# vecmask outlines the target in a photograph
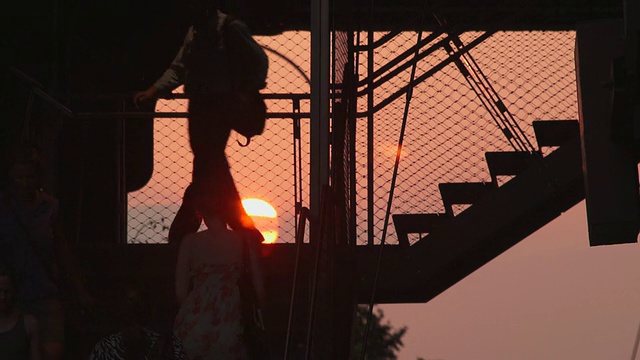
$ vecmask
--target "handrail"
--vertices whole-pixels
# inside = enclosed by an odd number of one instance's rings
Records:
[[[154,118],[184,118],[188,117],[188,112],[159,112],[131,111],[109,112],[75,112],[62,104],[50,95],[38,88],[33,88],[34,93],[44,100],[49,105],[61,112],[67,117],[80,120],[89,119],[96,119],[125,118],[136,119],[153,117]],[[277,96],[280,94],[270,94],[270,96],[263,96],[264,98],[271,99],[292,100],[310,98],[305,94],[284,94],[284,96]],[[294,112],[267,112],[267,119],[288,119],[293,118]],[[294,115],[300,118],[310,118],[310,112],[299,112]],[[163,99],[186,99],[186,96],[168,96],[159,98]]]
[[[31,84],[33,86],[39,87],[42,88],[45,86],[36,80],[22,71],[15,67],[11,66],[10,68],[9,66],[9,72],[13,73],[24,81]]]
[[[93,93],[73,94],[69,95],[71,99],[112,99],[116,100],[131,99],[136,92],[116,92],[114,93]],[[261,93],[261,97],[265,99],[288,100],[310,100],[311,96],[309,93]],[[182,99],[187,100],[189,99],[188,95],[184,93],[169,93],[167,94],[163,94],[158,96],[159,99],[174,100],[178,100]]]
[[[294,269],[290,302],[286,336],[284,354],[283,358],[284,360],[288,359],[290,348],[290,342],[292,334],[293,322],[294,305],[297,294],[297,282],[300,265],[300,254],[302,246],[304,243],[304,238],[306,227],[306,223],[310,218],[310,210],[306,207],[302,207],[299,212],[299,226],[295,237],[296,251],[296,255],[294,265]]]
[[[65,95],[65,100],[101,100],[113,105],[113,109],[119,111],[109,112],[98,111],[92,112],[77,112],[67,106],[48,93],[43,85],[15,67],[7,67],[7,75],[16,80],[14,86],[28,89],[29,99],[22,132],[23,140],[29,136],[29,126],[34,100],[37,99],[40,107],[64,118],[76,120],[112,120],[117,121],[119,141],[122,141],[124,120],[159,118],[188,118],[188,112],[127,111],[125,104],[133,99],[134,92],[128,92],[93,94],[75,94]],[[267,118],[294,122],[294,137],[296,133],[295,128],[301,119],[310,119],[310,112],[300,112],[300,102],[309,101],[312,95],[306,93],[284,93],[280,94],[271,93],[260,95],[265,99],[272,99],[286,102],[283,107],[289,106],[293,110],[286,112],[267,112]],[[187,94],[176,94],[172,93],[157,97],[161,99],[188,99]],[[116,175],[120,177],[124,170],[119,167],[125,165],[118,156],[119,161],[117,165],[120,172]],[[301,163],[301,158],[294,159],[294,168],[297,160]],[[300,139],[300,131],[298,130],[296,139]],[[302,206],[296,199],[296,207]],[[118,143],[120,148],[125,144]],[[125,218],[122,222],[127,223]]]
[[[71,117],[76,117],[72,110],[71,110],[44,91],[39,88],[33,88],[33,93],[41,97],[47,103],[66,116]]]
[[[75,112],[64,105],[52,96],[43,90],[43,85],[31,77],[15,67],[10,67],[9,71],[14,74],[23,81],[31,85],[33,94],[39,96],[47,104],[67,117],[79,120],[90,119],[129,118],[131,119],[155,117],[153,118],[184,118],[188,117],[188,112],[165,112],[133,111],[103,112]],[[133,92],[125,92],[121,93],[71,95],[71,98],[80,99],[107,99],[120,100],[132,98]],[[300,101],[301,100],[310,100],[311,95],[307,93],[287,93],[279,94],[272,93],[268,94],[260,94],[264,99]],[[267,118],[272,119],[310,118],[310,112],[267,112]],[[157,97],[160,99],[175,100],[182,99],[188,99],[187,94],[175,94],[171,93]]]
[[[466,80],[498,127],[504,134],[515,151],[525,151],[533,154],[536,150],[514,118],[493,86],[473,57],[469,51],[466,51],[454,62]],[[440,26],[448,35],[452,41],[444,47],[450,56],[455,54],[458,50],[463,48],[464,44],[460,38],[459,33],[452,28],[446,21],[434,13],[433,15]]]
[[[153,117],[154,118],[188,118],[188,112],[83,112],[81,113],[72,113],[71,117],[78,120],[91,119],[98,120],[116,118],[122,118],[137,119]],[[267,119],[290,119],[294,117],[293,113],[283,112],[271,112],[273,113],[267,113]],[[310,113],[306,112],[295,113],[299,118],[310,118]]]

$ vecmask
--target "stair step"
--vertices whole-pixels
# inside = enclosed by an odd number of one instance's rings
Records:
[[[575,137],[579,136],[579,124],[577,120],[555,120],[551,121],[534,121],[533,126],[537,141],[539,147],[548,146],[561,146],[567,141]]]
[[[510,176],[517,175],[535,162],[539,155],[539,153],[519,152],[486,152],[485,156],[493,184],[497,184],[497,176]]]
[[[443,183],[439,184],[439,188],[445,208],[446,213],[452,216],[453,214],[453,210],[452,205],[473,204],[491,192],[496,189],[496,184],[492,182],[479,182],[477,183]]]
[[[451,219],[451,216],[447,214],[431,213],[425,214],[392,214],[393,221],[399,241],[399,245],[403,247],[409,247],[408,233],[420,233],[424,234],[432,232],[437,226]]]

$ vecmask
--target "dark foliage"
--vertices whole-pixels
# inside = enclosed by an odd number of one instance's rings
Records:
[[[382,310],[378,308],[374,308],[369,329],[365,358],[369,360],[392,360],[397,359],[397,353],[403,345],[402,338],[405,334],[407,330],[406,325],[398,329],[394,329],[389,322],[384,322],[384,314]],[[355,341],[354,348],[350,359],[361,359],[363,347],[363,340],[368,314],[368,306],[359,306],[357,309],[357,317],[354,331]]]

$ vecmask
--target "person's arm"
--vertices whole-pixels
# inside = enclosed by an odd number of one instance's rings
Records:
[[[53,216],[51,219],[51,224],[55,245],[57,261],[61,268],[63,274],[70,280],[82,306],[91,306],[93,303],[93,298],[87,290],[81,276],[82,272],[78,263],[72,255],[62,229],[62,225],[57,218],[57,209]]]
[[[187,48],[193,39],[193,27],[190,27],[185,37],[183,44],[169,67],[157,81],[151,86],[158,92],[169,92],[181,85],[184,81],[185,69],[184,57]]]
[[[24,315],[24,322],[25,328],[29,337],[30,356],[30,360],[38,360],[42,359],[41,351],[40,334],[39,328],[37,320],[34,316],[30,315]]]
[[[188,238],[181,241],[176,267],[175,283],[176,299],[181,306],[188,296],[190,289],[191,280],[189,276],[189,272],[191,257],[191,242]]]
[[[136,105],[142,102],[150,100],[156,97],[158,93],[166,92],[170,92],[179,86],[184,83],[185,67],[184,60],[185,50],[189,45],[193,38],[193,27],[190,27],[185,37],[183,44],[169,67],[165,71],[162,76],[157,79],[155,83],[145,90],[135,94],[133,100]]]

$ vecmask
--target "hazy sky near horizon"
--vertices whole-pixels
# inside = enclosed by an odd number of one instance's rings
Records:
[[[596,247],[589,247],[585,202],[583,201],[553,221],[426,304],[403,304],[381,305],[387,319],[396,327],[408,326],[404,347],[400,353],[399,360],[415,360],[418,356],[433,360],[578,360],[630,359],[640,320],[640,246],[631,244]]]
[[[640,248],[634,244],[593,248],[589,246],[584,201],[426,304],[381,305],[386,317],[396,327],[405,325],[409,328],[399,359],[404,360],[426,359],[453,360],[626,359],[630,357],[640,318]],[[483,159],[471,161],[468,156],[450,157],[450,153],[470,152],[482,159],[484,152],[499,144],[498,131],[486,124],[482,107],[468,106],[474,97],[451,65],[415,92],[426,97],[421,108],[413,108],[401,166],[414,163],[420,168],[434,165],[435,158],[455,162],[450,168],[430,172],[428,181],[423,173],[405,168],[397,191],[394,211],[437,212],[441,204],[425,195],[419,199],[412,190],[423,185],[436,189],[439,182],[462,177],[467,181],[484,181],[488,176]],[[575,86],[572,72],[573,36],[566,32],[530,33],[500,33],[486,41],[474,55],[518,120],[525,124],[525,132],[531,133],[532,120],[577,119]],[[241,194],[263,198],[273,204],[282,215],[280,226],[292,222],[292,183],[290,123],[269,121],[273,138],[263,134],[246,150],[262,155],[267,161],[260,164],[240,154],[233,143],[229,151]],[[165,157],[157,158],[156,173],[167,173],[152,180],[146,190],[130,195],[130,206],[161,206],[163,216],[170,218],[177,208],[182,190],[189,181],[190,156],[183,120],[157,120],[156,131],[166,139],[156,138],[156,151]],[[385,186],[395,150],[397,127],[402,101],[376,119],[383,122],[377,128],[391,131],[377,133],[378,155],[376,206],[385,207],[388,190]],[[295,62],[309,74],[309,37],[303,33],[288,33],[288,40],[296,45],[292,48],[274,38],[260,39],[285,55],[288,51],[298,54]],[[293,81],[270,81],[273,93],[304,93],[309,87],[298,75]],[[269,52],[275,70],[295,75],[295,70]],[[470,143],[440,143],[433,136],[458,137]],[[414,34],[407,34],[406,39],[393,54],[414,43]],[[398,79],[385,91],[390,92],[406,83],[406,79]],[[277,111],[287,111],[291,104],[279,104]],[[526,45],[533,40],[539,41],[540,47]],[[308,157],[308,143],[304,143],[303,154]],[[307,206],[308,190],[306,186],[303,204]],[[365,198],[359,198],[359,206],[366,206]],[[309,164],[304,164],[303,174],[308,174]],[[366,193],[366,189],[359,188],[359,197]],[[360,231],[367,225],[359,219]],[[308,128],[303,128],[303,138],[308,135]],[[261,187],[254,193],[256,181]],[[421,187],[418,194],[427,194]]]
[[[439,183],[491,181],[484,156],[487,151],[513,151],[503,133],[458,68],[452,62],[416,86],[411,103],[391,213],[440,213],[444,211],[438,187]],[[536,120],[577,119],[577,102],[573,58],[573,32],[529,32],[499,32],[485,40],[472,50],[474,58],[526,137],[536,144],[531,123]],[[293,241],[294,197],[294,165],[292,119],[269,119],[264,134],[255,138],[247,148],[237,146],[234,135],[229,142],[227,152],[234,177],[242,196],[262,198],[272,204],[280,215],[278,221],[283,241]],[[170,222],[190,178],[191,157],[184,119],[157,119],[155,125],[155,154],[154,174],[146,187],[129,195],[130,234],[139,234],[138,241],[160,241],[163,233],[147,225],[162,218]],[[365,243],[370,233],[377,243],[381,239],[405,100],[405,96],[400,96],[377,110],[374,117],[373,152],[373,206],[369,204],[367,125],[367,117],[359,117],[356,123],[356,207],[358,243]],[[309,94],[309,85],[299,71],[310,76],[310,37],[308,32],[290,31],[279,35],[257,37],[258,42],[267,47],[270,64],[265,94]],[[380,104],[402,89],[409,82],[410,68],[401,69],[402,62],[394,64],[393,59],[415,44],[417,33],[403,32],[375,49],[374,64],[378,79],[396,70],[396,74],[375,89],[374,104]],[[309,119],[301,119],[301,168],[302,189],[296,189],[302,205],[309,206]],[[437,49],[419,61],[416,76],[420,76],[449,57],[446,51]],[[270,112],[292,112],[293,104],[287,99],[267,101]],[[185,111],[185,101],[158,101],[157,111]],[[468,43],[481,36],[479,32],[461,33],[462,42]],[[395,228],[389,224],[386,242],[396,243]],[[308,112],[309,100],[302,100],[300,112]],[[367,64],[366,53],[360,53],[359,64]],[[363,112],[365,96],[359,96],[358,106]],[[163,207],[156,215],[148,206]],[[368,210],[374,211],[372,225],[367,215]],[[360,70],[361,80],[369,72],[365,69]],[[383,38],[384,33],[375,33],[374,40]],[[457,214],[465,206],[454,206]],[[444,39],[442,34],[430,44]]]

